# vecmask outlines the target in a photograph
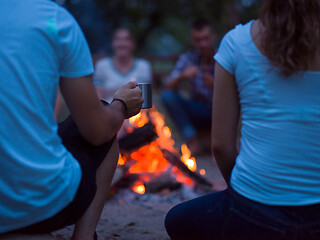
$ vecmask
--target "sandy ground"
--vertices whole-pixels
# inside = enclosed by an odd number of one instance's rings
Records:
[[[173,200],[169,196],[175,193],[173,192],[160,197],[158,202],[154,201],[155,196],[149,200],[147,198],[141,198],[137,200],[133,194],[130,198],[126,197],[122,200],[123,192],[121,197],[116,195],[108,199],[103,210],[102,216],[97,228],[97,232],[100,240],[168,240],[169,238],[165,230],[164,221],[166,214],[173,206],[180,202],[180,199]],[[226,186],[224,180],[223,180],[217,167],[212,160],[210,155],[197,158],[198,169],[204,168],[207,171],[206,178],[214,184],[214,190],[223,190]],[[69,240],[72,233],[73,227],[68,227],[53,233],[56,239],[61,240]],[[171,200],[164,201],[166,198]],[[164,193],[159,193],[160,195]]]

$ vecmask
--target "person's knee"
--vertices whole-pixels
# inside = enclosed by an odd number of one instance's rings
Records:
[[[176,219],[176,213],[175,208],[177,207],[173,207],[167,214],[165,220],[165,227],[167,232],[170,237],[172,237],[172,235],[175,231],[176,227],[173,225],[175,225],[177,220]]]
[[[174,91],[170,90],[166,90],[162,92],[161,97],[162,102],[166,105],[167,105],[175,101],[176,101],[177,97],[177,93]]]
[[[185,234],[187,231],[184,227],[188,225],[188,218],[185,214],[184,204],[182,203],[173,207],[167,214],[165,220],[165,227],[168,234],[172,239],[185,239]]]

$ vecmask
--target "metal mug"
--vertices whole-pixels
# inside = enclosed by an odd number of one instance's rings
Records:
[[[152,108],[152,84],[150,83],[138,83],[138,87],[140,88],[142,92],[142,96],[144,100],[144,103],[142,105],[142,109],[145,109]]]

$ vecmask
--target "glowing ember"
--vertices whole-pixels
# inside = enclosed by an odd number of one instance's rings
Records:
[[[191,171],[196,171],[197,167],[196,163],[195,158],[191,157],[190,159],[191,153],[186,144],[183,144],[181,147],[182,156],[181,157],[181,161],[183,161]]]
[[[199,173],[203,176],[203,175],[207,174],[206,173],[205,169],[200,169]]]
[[[124,165],[125,161],[123,157],[122,158],[121,154],[119,154],[118,163],[118,165]]]
[[[142,195],[145,194],[145,187],[143,183],[140,182],[138,183],[134,186],[133,186],[132,190],[137,193]]]
[[[163,133],[165,137],[170,138],[171,138],[171,131],[169,127],[165,126],[163,128]]]

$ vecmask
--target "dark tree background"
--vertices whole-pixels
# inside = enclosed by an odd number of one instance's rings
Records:
[[[229,30],[238,23],[244,23],[249,20],[257,17],[260,0],[55,0],[60,4],[67,8],[75,17],[83,30],[93,54],[111,53],[110,45],[112,32],[116,27],[122,26],[126,26],[132,29],[136,37],[137,45],[137,54],[162,56],[175,55],[183,51],[190,46],[189,37],[189,25],[192,19],[199,17],[203,17],[209,20],[214,27],[218,35],[218,41]]]

